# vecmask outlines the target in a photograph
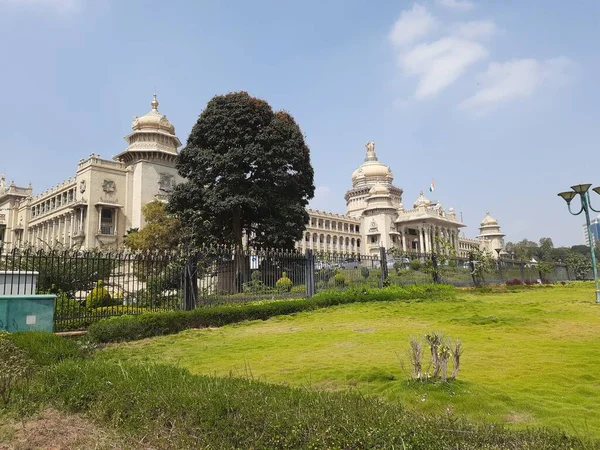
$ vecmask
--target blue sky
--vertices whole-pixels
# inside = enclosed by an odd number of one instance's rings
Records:
[[[463,214],[467,236],[475,236],[478,224],[488,210],[498,219],[509,241],[550,236],[557,245],[581,244],[583,217],[571,217],[557,193],[583,181],[600,185],[600,57],[600,2],[589,0],[570,2],[547,0],[512,1],[434,0],[420,2],[339,0],[290,2],[273,1],[37,0],[0,0],[0,124],[0,171],[20,186],[32,182],[37,193],[74,174],[78,160],[94,152],[108,158],[123,151],[133,116],[147,113],[156,88],[161,110],[175,125],[178,136],[184,143],[198,115],[213,95],[243,89],[294,115],[306,135],[315,171],[316,197],[311,204],[316,208],[345,212],[344,193],[350,186],[350,174],[363,161],[366,141],[374,141],[379,159],[392,167],[396,184],[404,189],[404,204],[408,208],[434,177],[436,190],[430,197]],[[596,207],[600,210],[600,196],[592,194]]]

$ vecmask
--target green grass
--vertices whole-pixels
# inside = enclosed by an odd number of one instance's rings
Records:
[[[460,292],[457,299],[445,301],[357,303],[212,329],[188,330],[178,334],[108,347],[97,356],[109,360],[137,360],[169,363],[188,369],[195,374],[248,377],[267,382],[329,390],[358,389],[361,393],[376,396],[421,411],[444,414],[509,424],[514,427],[547,426],[575,435],[600,437],[600,410],[596,407],[600,401],[600,305],[594,304],[592,284],[577,284],[567,287],[516,289],[506,293],[483,293]],[[424,384],[408,380],[410,370],[406,353],[410,336],[419,336],[431,331],[440,331],[463,342],[464,352],[457,381],[447,384]]]

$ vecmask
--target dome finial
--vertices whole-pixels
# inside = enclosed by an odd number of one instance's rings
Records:
[[[366,151],[367,149],[365,161],[376,161],[378,160],[375,152],[375,143],[371,141],[370,141],[366,143]]]
[[[157,100],[157,96],[155,92],[153,95],[153,99],[151,103],[152,109],[153,110],[157,111],[158,106],[159,104]]]

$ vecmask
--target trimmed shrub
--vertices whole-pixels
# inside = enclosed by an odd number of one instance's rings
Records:
[[[410,269],[417,271],[421,269],[421,262],[417,259],[412,259],[410,262]]]
[[[73,299],[68,298],[67,294],[61,292],[56,296],[55,305],[55,318],[69,318],[78,317],[85,312],[85,308],[77,301]]]
[[[103,280],[98,280],[93,290],[87,295],[86,300],[86,307],[91,309],[103,306],[111,306],[111,296],[108,290],[103,286]]]
[[[289,279],[286,272],[283,272],[281,278],[277,280],[276,285],[277,290],[281,292],[290,292],[293,286],[293,282]]]
[[[217,327],[249,320],[265,320],[278,315],[284,315],[337,305],[359,302],[384,301],[405,301],[431,299],[452,299],[457,294],[453,285],[423,285],[391,286],[383,288],[369,288],[363,287],[353,288],[342,291],[326,291],[318,293],[311,298],[275,301],[257,304],[240,304],[202,308],[190,311],[155,312],[142,314],[135,316],[123,316],[104,319],[91,325],[88,330],[89,337],[98,342],[112,342],[136,340],[159,335],[173,334],[191,328]]]
[[[262,281],[262,275],[260,271],[256,270],[251,272],[250,281],[243,284],[242,289],[243,293],[250,293],[252,294],[268,292],[271,288]]]
[[[335,287],[344,287],[346,283],[346,280],[344,275],[340,273],[337,273],[334,277],[334,283]]]

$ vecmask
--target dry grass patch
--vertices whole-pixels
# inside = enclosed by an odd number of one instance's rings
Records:
[[[59,412],[53,409],[46,409],[37,416],[21,421],[11,421],[0,428],[0,450],[35,450],[39,449],[56,450],[89,449],[106,449],[142,448],[126,444],[111,431],[103,430],[88,420],[76,415]]]

